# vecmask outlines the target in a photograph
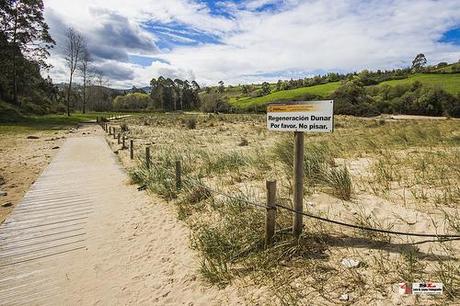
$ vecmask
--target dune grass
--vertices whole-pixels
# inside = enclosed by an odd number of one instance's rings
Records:
[[[415,252],[409,247],[396,253],[388,251],[399,245],[389,235],[360,231],[348,231],[306,218],[305,231],[300,240],[294,243],[287,230],[292,224],[292,215],[287,210],[277,209],[276,230],[273,247],[264,249],[264,209],[252,206],[249,202],[263,204],[265,199],[264,181],[269,178],[278,180],[277,199],[281,205],[292,207],[292,181],[293,149],[292,136],[285,133],[265,133],[264,115],[196,115],[196,129],[188,129],[184,123],[192,114],[154,114],[127,118],[132,136],[153,147],[150,171],[141,163],[131,171],[132,180],[177,205],[178,217],[191,228],[191,246],[201,254],[200,270],[203,277],[211,284],[222,288],[235,281],[251,285],[264,286],[273,292],[273,304],[306,305],[313,294],[323,301],[339,302],[338,297],[329,293],[336,288],[346,288],[355,301],[363,301],[375,293],[361,290],[366,286],[386,293],[397,280],[428,279],[434,277],[445,282],[447,293],[441,301],[457,299],[460,294],[455,276],[460,271],[455,260],[428,261],[422,252]],[[390,201],[396,214],[399,207],[427,212],[445,210],[447,220],[455,233],[459,227],[458,216],[447,210],[457,206],[459,201],[458,180],[460,121],[454,119],[397,121],[390,119],[363,119],[338,115],[334,134],[309,134],[305,136],[305,186],[307,202],[305,208],[315,214],[364,226],[398,230],[399,219],[366,207],[368,198]],[[183,186],[177,191],[174,183],[174,160],[181,160],[183,168]],[[364,263],[358,269],[344,269],[340,263],[343,257],[357,258]],[[340,200],[335,204],[341,215],[331,217],[322,197],[328,201]],[[238,146],[241,134],[250,141],[247,146]],[[350,243],[346,249],[337,245],[338,240]],[[363,241],[370,246],[365,253],[360,251]]]

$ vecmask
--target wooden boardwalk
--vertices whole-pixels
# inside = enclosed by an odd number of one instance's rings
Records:
[[[110,209],[112,199],[100,195],[109,194],[125,178],[114,157],[103,137],[77,137],[68,139],[47,168],[29,190],[22,201],[0,227],[0,305],[60,304],[63,285],[69,278],[70,273],[77,273],[88,254],[89,242],[96,246],[100,234],[98,230],[101,214]]]

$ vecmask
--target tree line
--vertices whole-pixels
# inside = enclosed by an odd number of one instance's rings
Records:
[[[24,107],[29,105],[33,100],[38,99],[44,102],[47,107],[51,107],[52,101],[56,96],[56,90],[53,86],[50,78],[45,79],[40,75],[40,70],[49,68],[46,62],[50,49],[54,47],[55,42],[50,35],[48,26],[44,20],[43,13],[44,6],[42,1],[36,0],[20,1],[0,0],[0,99],[4,101],[12,103],[19,107]]]
[[[49,32],[49,28],[43,16],[44,5],[42,0],[0,0],[0,100],[12,104],[22,112],[40,114],[66,111],[69,116],[72,111],[77,109],[83,112],[87,111],[88,105],[93,110],[110,110],[113,96],[122,93],[108,88],[108,83],[102,73],[94,68],[86,40],[82,35],[72,28],[67,29],[66,40],[62,46],[57,46]],[[68,84],[55,85],[49,76],[44,78],[41,73],[46,73],[51,66],[47,62],[51,49],[59,47],[63,54],[68,69],[69,79]],[[74,84],[77,76],[81,79],[81,84]]]

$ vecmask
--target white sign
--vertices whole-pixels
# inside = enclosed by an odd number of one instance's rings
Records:
[[[267,129],[275,131],[286,131],[309,132],[333,132],[333,100],[328,100],[326,101],[305,101],[269,104],[267,107]]]
[[[402,294],[442,294],[443,292],[443,283],[423,282],[425,283],[399,283],[399,293]]]
[[[428,282],[424,283],[412,283],[412,293],[415,294],[442,294],[443,292],[443,283],[437,283]]]

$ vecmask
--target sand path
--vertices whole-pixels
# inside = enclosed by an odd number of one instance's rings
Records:
[[[128,304],[163,305],[199,305],[240,304],[237,292],[231,286],[223,291],[206,287],[199,277],[197,256],[189,247],[189,230],[176,219],[176,212],[159,200],[152,202],[152,198],[129,184],[129,179],[119,165],[103,137],[100,128],[87,125],[84,129],[86,136],[69,137],[52,161],[5,222],[0,227],[0,305],[94,305],[124,305]]]

